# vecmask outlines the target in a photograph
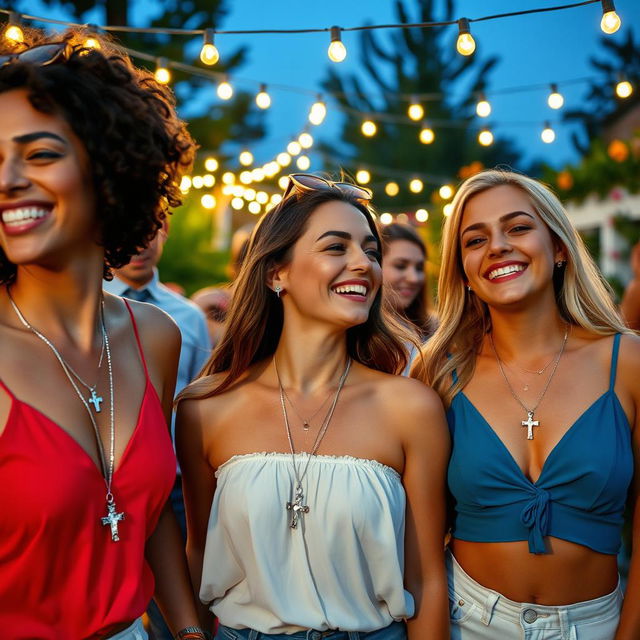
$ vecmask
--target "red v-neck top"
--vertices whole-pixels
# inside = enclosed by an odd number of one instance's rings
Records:
[[[106,515],[105,482],[96,464],[70,435],[40,411],[20,400],[0,380],[0,385],[11,398],[12,403],[6,427],[0,438],[0,637],[15,640],[75,640],[102,637],[117,625],[138,618],[145,610],[154,592],[154,578],[144,556],[146,541],[153,532],[174,482],[176,461],[160,401],[150,381],[133,314],[127,304],[144,367],[146,384],[135,430],[114,473],[112,487],[118,512],[125,512],[125,519],[119,523],[120,542],[112,542],[109,526],[102,526],[101,518]]]

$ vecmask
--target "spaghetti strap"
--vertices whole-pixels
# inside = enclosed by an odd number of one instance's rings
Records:
[[[16,398],[12,391],[9,388],[3,381],[0,377],[0,388],[4,390],[11,399],[16,400]]]
[[[132,311],[129,303],[127,299],[123,297],[123,300],[130,315],[133,328],[135,336],[144,370],[146,379],[150,378],[149,377],[146,361],[144,353],[140,339],[136,321],[134,315]]]
[[[610,380],[609,391],[613,390],[615,385],[619,347],[621,335],[620,333],[616,333],[614,337],[613,345],[611,363]]]

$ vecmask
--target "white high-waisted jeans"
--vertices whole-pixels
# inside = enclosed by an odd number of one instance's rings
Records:
[[[148,635],[145,630],[141,618],[139,618],[129,627],[109,638],[109,640],[148,640]]]
[[[515,602],[506,598],[497,592],[483,587],[464,572],[451,553],[447,551],[447,561],[451,630],[451,640],[613,640],[618,624],[623,597],[620,585],[610,594],[592,600],[564,606],[543,606],[535,604]]]

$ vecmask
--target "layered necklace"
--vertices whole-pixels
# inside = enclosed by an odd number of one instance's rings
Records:
[[[503,364],[497,353],[494,342],[492,333],[489,333],[490,343],[501,373],[512,396],[524,410],[527,414],[527,419],[521,421],[521,426],[527,428],[527,440],[534,440],[534,433],[533,428],[540,426],[540,421],[535,419],[535,412],[540,404],[546,393],[555,374],[566,345],[569,333],[569,325],[567,325],[561,347],[554,359],[541,370],[532,371],[531,373],[536,373],[540,375],[547,369],[549,365],[553,362],[553,366],[550,374],[543,388],[536,401],[532,407],[528,407],[516,393],[507,376],[504,370]]]
[[[307,473],[311,459],[315,456],[323,439],[333,415],[342,389],[346,381],[351,365],[351,359],[348,358],[345,368],[341,376],[332,402],[321,424],[310,452],[308,453],[303,469],[299,468],[296,458],[296,454],[285,401],[286,396],[274,356],[274,366],[278,380],[280,400],[287,437],[290,450],[295,482],[292,488],[291,499],[285,504],[286,510],[290,515],[289,527],[296,530],[301,517],[310,512],[310,507],[305,503],[304,492],[302,483]]]
[[[104,318],[104,300],[101,301],[100,312],[100,328],[102,340],[102,345],[100,359],[98,365],[98,380],[104,352],[106,355],[109,384],[110,412],[109,431],[110,437],[108,462],[93,410],[88,406],[91,401],[96,413],[100,412],[100,404],[104,399],[96,394],[97,383],[91,386],[85,383],[66,361],[51,341],[27,321],[15,302],[7,286],[7,295],[13,309],[22,324],[49,347],[57,359],[70,383],[86,410],[93,428],[99,455],[100,465],[106,488],[106,501],[107,515],[100,518],[102,526],[109,526],[113,543],[119,541],[118,523],[125,519],[125,514],[117,511],[115,500],[112,490],[112,482],[114,470],[115,454],[114,388],[111,352],[109,340]],[[86,399],[73,376],[90,391],[90,397]]]

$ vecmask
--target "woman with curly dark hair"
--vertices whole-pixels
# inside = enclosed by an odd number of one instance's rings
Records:
[[[169,208],[179,203],[178,180],[192,160],[194,144],[175,112],[171,94],[104,40],[100,51],[84,49],[79,31],[51,38],[32,30],[23,46],[0,50],[0,382],[0,624],[2,637],[47,639],[95,638],[142,639],[146,636],[139,618],[154,595],[174,632],[180,637],[204,638],[203,633],[192,631],[196,617],[177,525],[166,503],[174,481],[175,461],[166,424],[171,409],[180,342],[177,327],[156,308],[102,293],[102,277],[122,265],[154,236]]]

